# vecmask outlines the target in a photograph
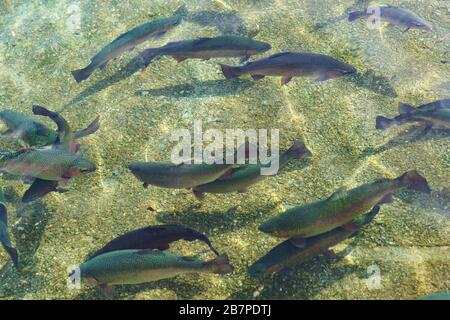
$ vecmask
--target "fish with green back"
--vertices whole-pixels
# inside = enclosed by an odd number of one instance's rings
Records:
[[[261,174],[261,169],[264,167],[270,167],[271,163],[265,165],[259,164],[251,164],[243,165],[233,169],[229,176],[218,179],[206,184],[196,186],[192,188],[194,195],[200,200],[204,197],[204,193],[223,193],[242,192],[246,192],[249,187],[267,177],[267,176]],[[297,141],[285,152],[279,157],[279,170],[286,166],[289,161],[295,159],[303,159],[311,156],[311,153],[303,143]]]
[[[80,265],[80,269],[81,281],[89,284],[98,285],[101,290],[107,297],[112,298],[113,294],[113,285],[134,284],[145,283],[173,277],[184,274],[205,273],[226,274],[233,271],[233,267],[229,262],[228,257],[224,255],[219,256],[212,260],[204,261],[191,257],[187,257],[151,249],[145,250],[121,250],[105,253],[97,256]]]
[[[277,272],[303,263],[311,259],[320,254],[330,257],[335,255],[330,248],[347,239],[355,235],[358,231],[356,228],[350,231],[342,226],[322,234],[305,239],[305,244],[304,248],[300,248],[294,244],[289,239],[278,245],[257,261],[250,266],[248,271],[252,277],[257,277],[263,274]],[[358,217],[353,220],[353,224],[359,229],[368,224],[372,221],[374,217],[378,214],[380,208],[377,204],[369,213]]]
[[[319,81],[323,81],[339,77],[357,74],[357,70],[352,66],[346,63],[326,55],[304,52],[282,52],[256,61],[250,62],[242,66],[231,67],[227,65],[221,64],[222,72],[227,79],[232,79],[248,73],[254,80],[258,80],[268,76],[281,76],[281,85],[285,85],[291,81],[293,77],[301,76],[304,77],[312,77]]]
[[[213,58],[242,57],[241,61],[246,61],[253,55],[259,54],[271,49],[271,45],[267,43],[258,41],[250,38],[231,35],[226,35],[210,38],[202,38],[190,40],[186,40],[175,42],[171,42],[159,48],[150,48],[145,50],[140,54],[143,60],[145,67],[153,60],[157,57],[162,56],[171,56],[179,62],[189,59],[200,59],[207,60]]]
[[[305,239],[314,236],[318,235],[342,226],[350,230],[357,228],[352,221],[358,216],[367,212],[377,205],[393,202],[392,193],[405,188],[427,193],[431,192],[427,182],[417,171],[409,171],[399,177],[394,179],[382,179],[348,190],[344,187],[335,192],[327,199],[299,206],[292,208],[265,222],[259,226],[259,230],[270,235],[283,238],[290,238],[293,243],[300,247],[304,247]]]
[[[405,103],[399,103],[399,115],[391,119],[379,115],[376,119],[376,129],[384,130],[394,125],[402,125],[408,123],[417,122],[422,124],[427,129],[450,129],[450,99],[443,99],[423,105],[418,107],[414,107]]]
[[[8,225],[7,208],[6,208],[4,195],[2,190],[0,190],[0,242],[7,253],[10,257],[16,269],[19,269],[19,259],[17,250],[12,246],[9,235],[8,229]]]
[[[179,225],[169,225],[150,226],[129,232],[128,232],[112,240],[88,258],[91,259],[99,255],[109,252],[128,249],[157,249],[161,251],[167,250],[172,242],[180,240],[192,241],[199,240],[207,244],[214,253],[218,256],[221,254],[213,247],[209,239],[203,234],[190,228]]]
[[[98,68],[103,69],[110,60],[115,58],[121,55],[125,52],[133,50],[133,48],[146,41],[152,38],[160,38],[168,31],[178,25],[181,21],[181,17],[177,16],[171,16],[173,17],[164,18],[156,20],[140,25],[121,35],[105,47],[91,59],[91,61],[89,65],[82,69],[71,71],[74,78],[78,83],[86,79]]]

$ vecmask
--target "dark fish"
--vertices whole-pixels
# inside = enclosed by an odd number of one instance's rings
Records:
[[[16,269],[19,269],[19,265],[18,256],[17,250],[12,246],[9,235],[8,228],[8,224],[7,211],[3,192],[0,189],[0,241],[3,247],[9,255]]]
[[[63,193],[69,191],[59,187],[58,181],[45,180],[37,178],[33,182],[31,186],[26,190],[21,200],[23,204],[34,201],[42,198],[49,193],[54,192]]]
[[[157,38],[163,36],[168,31],[180,23],[181,19],[178,15],[172,17],[160,19],[140,25],[129,31],[121,35],[105,47],[91,59],[91,63],[83,69],[72,71],[72,75],[78,83],[88,78],[96,68],[104,68],[108,62],[108,61],[117,57],[127,51],[131,51],[136,46],[152,38]]]
[[[356,69],[350,65],[325,55],[302,52],[282,52],[263,59],[248,63],[243,66],[234,67],[221,64],[222,72],[227,79],[235,78],[245,74],[250,74],[254,80],[258,80],[268,76],[282,76],[281,85],[287,84],[294,76],[308,76],[315,77],[317,81],[322,81],[343,76],[356,74]]]
[[[414,13],[406,9],[400,8],[394,6],[387,5],[383,5],[379,6],[369,6],[367,10],[359,11],[349,13],[348,20],[351,22],[357,19],[365,17],[374,16],[378,10],[381,20],[387,22],[391,25],[395,25],[402,26],[406,28],[404,32],[408,31],[412,28],[423,29],[427,31],[432,31],[432,26],[430,25]]]
[[[304,245],[304,238],[315,236],[342,226],[348,229],[353,229],[354,225],[351,223],[353,219],[367,212],[377,205],[393,202],[392,193],[398,190],[406,188],[422,192],[430,193],[430,189],[426,180],[415,171],[409,171],[395,179],[381,179],[349,190],[342,188],[335,192],[327,199],[312,203],[307,204],[292,208],[265,222],[259,226],[259,230],[277,237],[290,238],[296,244],[301,247]]]
[[[168,188],[190,188],[213,181],[220,177],[230,173],[233,165],[223,164],[178,164],[155,162],[150,163],[142,162],[138,162],[134,163],[130,163],[128,167],[135,176],[144,183],[145,188],[149,185]]]
[[[400,115],[392,119],[381,116],[376,117],[376,129],[383,130],[392,126],[393,125],[401,125],[407,123],[416,122],[423,123],[427,128],[434,129],[450,129],[450,99],[444,99],[420,106],[416,108],[408,104],[402,103],[399,104],[399,111]]]
[[[98,285],[107,298],[112,298],[113,294],[113,289],[112,285],[133,284],[145,283],[173,277],[183,274],[202,273],[226,274],[232,272],[234,268],[229,262],[228,257],[223,255],[209,261],[204,261],[191,257],[180,256],[175,254],[150,249],[148,250],[122,250],[105,253],[87,261],[80,266],[81,280],[85,283]]]
[[[253,55],[264,52],[272,48],[270,44],[254,40],[250,38],[229,35],[210,38],[202,38],[191,40],[187,40],[175,42],[171,42],[162,47],[146,49],[140,54],[146,67],[155,57],[166,55],[171,56],[179,62],[183,61],[190,58],[207,60],[211,58],[230,57],[242,57],[243,62]]]
[[[180,240],[192,241],[199,240],[207,244],[214,253],[218,256],[221,254],[213,247],[209,239],[203,234],[195,230],[179,225],[160,225],[158,226],[151,226],[135,230],[124,234],[114,239],[108,243],[102,248],[89,257],[89,260],[101,254],[113,251],[129,249],[157,249],[163,251],[168,249],[170,243]]]
[[[230,176],[218,179],[212,182],[202,185],[196,186],[192,189],[198,199],[202,199],[204,193],[221,193],[242,192],[246,192],[247,188],[268,176],[261,175],[261,168],[264,166],[260,164],[248,164],[233,169]],[[297,142],[292,145],[293,146],[281,155],[279,161],[279,169],[283,168],[291,159],[300,159],[311,156],[310,152],[302,142]],[[269,165],[263,165],[266,167],[270,167],[270,163]]]
[[[20,144],[26,148],[35,147],[42,147],[54,144],[58,139],[58,133],[53,130],[46,127],[45,125],[22,113],[10,110],[0,111],[0,119],[5,123],[7,130],[1,134],[1,138],[10,138],[15,140],[17,139]],[[98,129],[99,123],[99,118],[97,117],[87,128],[73,133],[74,138],[77,139],[81,138],[93,133]]]
[[[324,254],[327,256],[334,256],[333,252],[328,249],[356,234],[361,227],[371,222],[378,213],[380,208],[379,206],[375,206],[370,212],[353,220],[355,226],[355,230],[350,230],[340,227],[319,235],[305,239],[305,244],[304,248],[300,248],[292,243],[290,240],[286,240],[272,249],[268,253],[253,264],[248,270],[251,276],[256,277],[266,273],[277,272],[287,268],[295,266],[305,262],[320,254]]]

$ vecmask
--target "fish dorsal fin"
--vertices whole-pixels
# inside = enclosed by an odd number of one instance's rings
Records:
[[[193,257],[184,256],[183,255],[182,260],[189,262],[191,262],[197,260]]]
[[[405,115],[410,113],[416,109],[412,106],[408,104],[404,103],[399,103],[399,112],[401,115]]]
[[[348,188],[345,186],[343,186],[338,189],[332,194],[330,196],[328,199],[333,199],[338,198],[344,194]]]
[[[213,38],[204,37],[202,37],[195,40],[196,44],[200,44],[204,42],[206,42],[212,39]]]
[[[134,253],[134,254],[141,255],[163,255],[164,253],[162,251],[154,249],[142,249],[144,250],[139,250],[135,252]]]

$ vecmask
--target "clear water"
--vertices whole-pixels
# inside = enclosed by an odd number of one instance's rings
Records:
[[[228,254],[236,270],[230,275],[187,275],[148,284],[117,287],[116,297],[120,299],[329,299],[408,299],[435,292],[448,290],[450,285],[449,183],[450,179],[449,136],[435,133],[416,139],[414,135],[398,138],[410,125],[379,131],[374,126],[376,115],[396,116],[399,101],[419,105],[449,96],[450,56],[450,2],[433,0],[389,2],[413,11],[433,25],[433,33],[417,30],[405,33],[399,28],[368,29],[363,21],[348,23],[344,13],[363,7],[367,1],[341,0],[249,0],[169,1],[165,0],[105,1],[63,0],[34,1],[4,0],[0,4],[0,107],[31,114],[31,104],[41,104],[53,110],[65,109],[63,114],[74,127],[81,128],[99,114],[102,126],[97,133],[82,140],[82,154],[97,163],[98,171],[69,181],[70,192],[50,195],[29,205],[20,205],[20,198],[29,185],[2,177],[1,185],[7,195],[11,237],[20,254],[23,270],[16,272],[4,250],[0,248],[0,299],[93,299],[102,297],[93,286],[71,291],[66,288],[66,271],[69,266],[82,263],[87,254],[94,251],[116,236],[143,226],[166,223],[184,224],[208,234],[215,247]],[[277,177],[269,178],[242,194],[210,195],[201,203],[187,190],[144,188],[126,168],[130,161],[168,161],[173,144],[170,140],[171,131],[180,128],[192,129],[194,120],[202,120],[206,128],[278,128],[281,148],[286,148],[296,139],[302,138],[314,156],[308,166],[293,163]],[[359,236],[334,247],[335,251],[349,250],[348,256],[336,262],[320,256],[288,272],[256,279],[251,278],[245,270],[280,240],[258,232],[257,225],[291,206],[325,198],[343,185],[354,187],[381,177],[395,177],[413,168],[425,176],[434,191],[431,196],[399,192],[392,204],[383,206],[379,215]],[[298,77],[282,88],[276,76],[255,82],[245,77],[237,81],[225,81],[217,62],[237,64],[237,59],[187,60],[180,64],[168,57],[155,61],[144,71],[137,72],[129,63],[141,49],[171,41],[216,35],[226,32],[244,33],[271,44],[274,49],[254,59],[283,51],[308,51],[326,54],[348,62],[359,70],[358,77],[318,82]],[[81,84],[74,81],[69,71],[85,66],[96,52],[120,34],[141,23],[171,15],[184,3],[190,12],[208,11],[194,19],[188,19],[162,39],[150,41],[122,56]],[[179,242],[170,249],[175,252],[207,259],[213,256],[202,244]],[[19,147],[1,141],[1,151]],[[373,279],[374,269],[380,272],[380,284]],[[220,19],[207,12],[227,14]],[[51,127],[51,122],[39,119]]]

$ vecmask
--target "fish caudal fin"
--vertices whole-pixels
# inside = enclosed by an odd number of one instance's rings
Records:
[[[357,11],[349,13],[348,17],[348,21],[351,22],[356,20],[362,17],[366,16],[366,12],[364,11]]]
[[[77,83],[79,83],[84,80],[86,80],[90,76],[92,71],[90,70],[89,66],[87,67],[82,69],[71,71],[72,74]]]
[[[205,262],[208,268],[211,268],[213,273],[220,274],[224,274],[231,273],[234,269],[234,268],[230,263],[227,255],[221,255],[210,261]]]
[[[404,174],[397,179],[401,181],[402,185],[403,184],[408,188],[414,190],[426,193],[430,193],[432,191],[431,190],[426,179],[420,175],[417,171],[413,170],[414,171],[409,171]]]
[[[52,117],[56,115],[56,113],[49,110],[44,107],[37,105],[33,105],[32,107],[32,111],[35,115],[39,115],[43,116]]]
[[[234,67],[222,64],[220,64],[223,74],[227,79],[231,79],[236,78],[240,75],[237,73],[238,67]]]
[[[141,52],[139,55],[141,57],[143,65],[143,68],[146,68],[151,62],[154,59],[159,55],[159,50],[154,48],[150,48]]]
[[[378,116],[376,119],[376,129],[381,130],[387,129],[395,123],[395,120],[387,118],[382,116]]]
[[[294,159],[300,159],[313,156],[312,155],[310,151],[309,151],[303,142],[297,141],[286,151],[286,154],[290,157]]]

